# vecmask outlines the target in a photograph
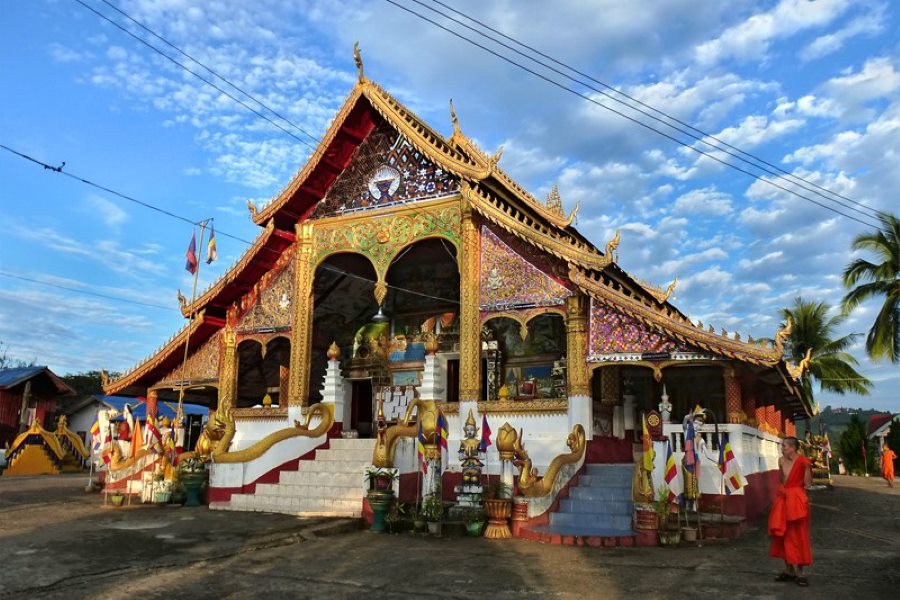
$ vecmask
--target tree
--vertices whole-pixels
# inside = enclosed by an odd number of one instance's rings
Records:
[[[843,301],[843,308],[847,314],[868,299],[883,299],[883,303],[866,338],[866,351],[872,359],[886,358],[893,363],[900,361],[900,219],[893,215],[882,214],[878,217],[882,227],[876,231],[857,236],[851,244],[851,250],[864,250],[874,253],[881,262],[876,264],[862,258],[857,258],[846,267],[843,273],[843,283],[849,290]]]
[[[77,398],[81,398],[90,395],[103,393],[100,371],[87,371],[87,372],[68,374],[61,377],[63,381],[75,390]]]
[[[4,342],[0,341],[0,369],[28,367],[36,366],[36,360],[26,361],[10,357],[8,353],[8,347]]]
[[[829,318],[830,306],[823,302],[818,303],[805,301],[798,296],[791,307],[781,309],[781,316],[785,322],[789,319],[792,323],[792,330],[785,346],[785,358],[796,364],[804,359],[808,351],[812,350],[808,371],[803,374],[801,382],[804,392],[811,402],[813,397],[812,378],[817,381],[821,389],[843,394],[849,392],[867,396],[873,383],[855,370],[854,366],[858,364],[857,360],[846,351],[860,334],[850,334],[834,340],[834,331],[846,319],[846,315],[839,313]]]
[[[866,428],[864,424],[857,414],[852,415],[848,424],[841,436],[838,445],[840,456],[844,459],[844,463],[848,473],[864,474],[864,468],[862,448],[865,443],[867,447],[866,459],[870,466],[873,464],[873,448],[868,447],[866,436]]]

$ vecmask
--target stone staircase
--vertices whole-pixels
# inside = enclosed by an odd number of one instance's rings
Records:
[[[577,485],[570,488],[568,498],[560,500],[559,509],[550,515],[548,524],[529,527],[525,536],[547,542],[597,546],[631,546],[635,544],[635,533],[632,529],[633,506],[632,497],[632,480],[634,464],[587,464],[584,473],[579,477]]]
[[[329,449],[317,450],[313,460],[300,460],[297,471],[281,471],[278,483],[266,484],[257,484],[253,494],[234,494],[228,503],[218,503],[213,509],[270,512],[312,516],[360,517],[365,494],[364,469],[371,463],[375,439],[352,439],[332,438]]]

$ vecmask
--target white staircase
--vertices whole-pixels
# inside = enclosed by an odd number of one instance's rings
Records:
[[[308,516],[360,517],[366,488],[364,480],[365,467],[371,464],[375,439],[352,439],[332,438],[329,449],[316,451],[315,460],[301,460],[297,471],[284,471],[280,473],[279,483],[267,484],[257,484],[253,494],[234,494],[228,503],[217,503],[212,509],[285,513]]]

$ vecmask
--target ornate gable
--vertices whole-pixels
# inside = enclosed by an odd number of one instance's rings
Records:
[[[203,345],[190,355],[183,369],[181,364],[174,367],[171,371],[161,378],[157,385],[164,383],[176,384],[183,380],[192,382],[217,380],[220,357],[220,351],[222,335],[221,329],[207,340]]]
[[[491,311],[540,306],[559,306],[571,293],[567,288],[515,251],[486,226],[482,226],[481,235],[481,265],[480,302],[482,311]]]
[[[599,361],[612,354],[674,353],[681,352],[696,352],[696,350],[677,340],[670,338],[622,312],[613,309],[592,298],[590,309],[590,328],[588,354],[588,361]]]
[[[367,208],[387,206],[393,204],[440,197],[459,192],[459,179],[436,165],[410,143],[408,139],[382,120],[358,147],[349,165],[340,175],[313,212],[310,218],[319,218]]]
[[[241,299],[241,306],[245,308],[237,323],[237,332],[250,332],[265,328],[272,328],[281,330],[290,328],[292,310],[294,273],[293,246],[282,254],[275,266],[262,277],[256,286]]]

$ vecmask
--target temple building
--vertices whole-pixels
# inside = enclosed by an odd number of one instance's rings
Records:
[[[263,208],[248,203],[250,217],[260,230],[252,245],[221,279],[180,308],[190,323],[142,363],[104,386],[107,394],[147,397],[148,412],[160,401],[176,401],[183,385],[186,401],[211,407],[212,468],[209,494],[212,508],[358,516],[364,507],[363,469],[372,464],[397,470],[400,498],[418,497],[415,438],[422,429],[428,458],[440,474],[444,498],[451,501],[462,476],[454,451],[442,456],[433,432],[438,413],[448,422],[450,449],[462,443],[469,414],[480,429],[485,419],[498,438],[485,452],[484,473],[509,478],[509,447],[527,448],[528,464],[539,479],[550,471],[554,477],[527,507],[528,518],[553,523],[550,513],[564,511],[556,497],[591,466],[633,462],[635,443],[640,444],[641,414],[657,411],[664,417],[655,434],[681,456],[682,418],[700,404],[729,436],[748,483],[728,510],[748,517],[758,512],[774,490],[780,435],[794,433],[794,421],[812,412],[794,377],[799,369],[783,361],[784,331],[773,334],[774,344],[758,342],[693,322],[668,301],[675,285],[657,289],[626,272],[615,262],[619,234],[599,248],[574,227],[577,208],[567,213],[556,189],[541,202],[500,169],[500,155],[482,152],[462,131],[451,103],[452,135],[446,139],[366,76],[358,59],[359,79],[313,154],[284,189]],[[577,458],[561,467],[554,459],[567,453],[566,440],[581,448]],[[703,493],[720,494],[720,478],[700,478]],[[714,437],[708,421],[699,435]],[[717,451],[717,439],[709,439],[710,453]]]

